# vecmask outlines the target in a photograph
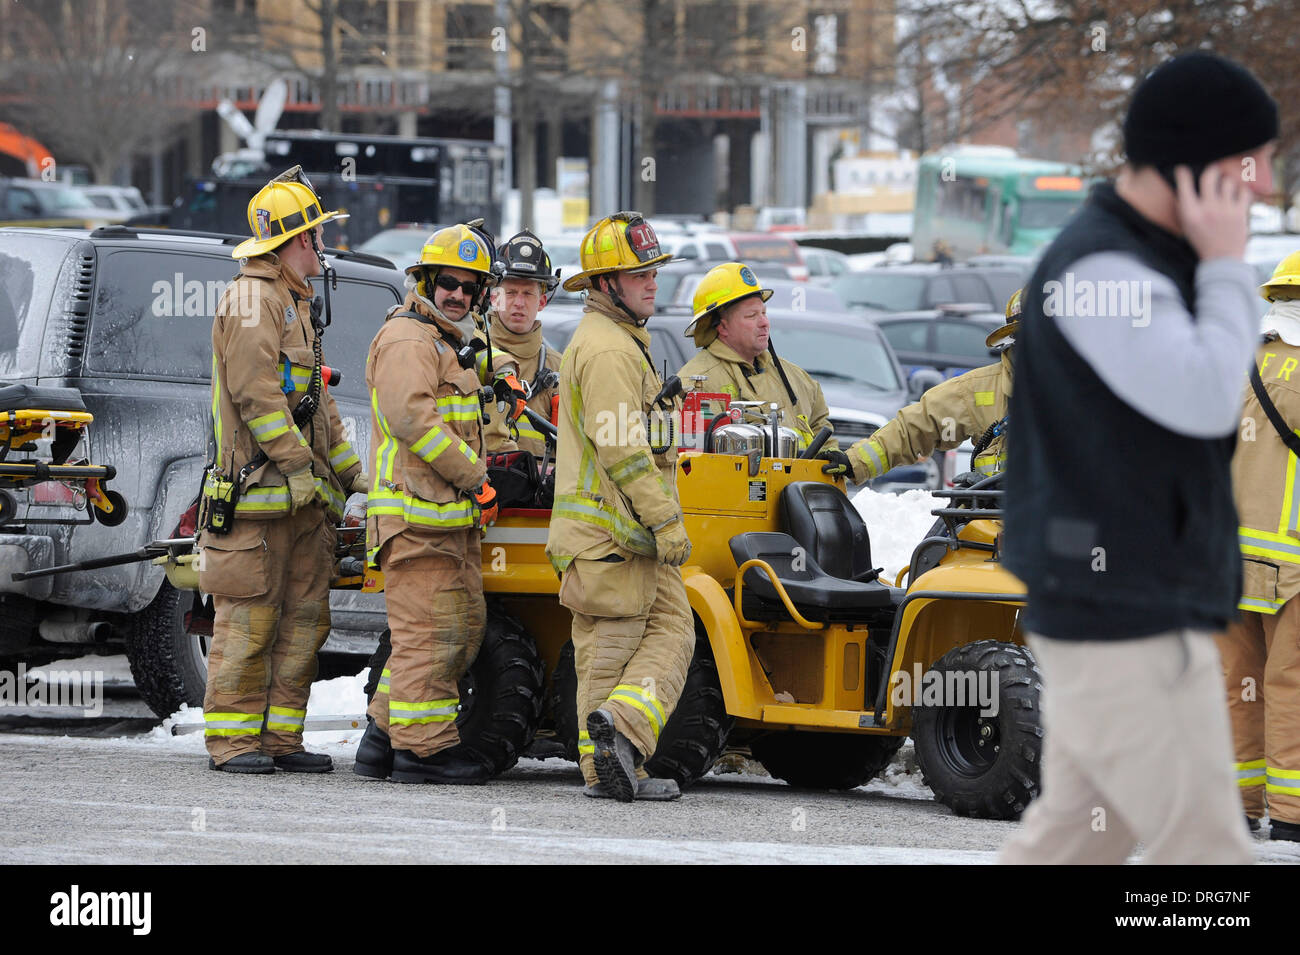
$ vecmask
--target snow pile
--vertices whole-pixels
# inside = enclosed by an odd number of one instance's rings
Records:
[[[915,490],[898,494],[880,493],[865,487],[853,497],[853,503],[869,529],[873,566],[883,566],[885,570],[881,577],[882,582],[892,585],[898,572],[910,564],[912,553],[937,519],[929,512],[947,503],[925,491]]]

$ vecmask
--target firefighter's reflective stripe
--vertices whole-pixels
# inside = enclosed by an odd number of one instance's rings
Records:
[[[1238,609],[1246,611],[1274,615],[1285,605],[1285,600],[1268,600],[1264,598],[1242,596],[1239,602]]]
[[[1274,533],[1246,527],[1239,527],[1239,540],[1241,552],[1247,555],[1265,557],[1286,563],[1300,564],[1300,541],[1285,533]]]
[[[1285,534],[1289,531],[1300,530],[1300,493],[1296,493],[1297,467],[1297,456],[1292,452],[1287,455],[1287,467],[1284,483],[1284,494],[1279,518],[1278,533]]]
[[[467,500],[441,504],[430,502],[398,490],[372,489],[368,497],[367,514],[373,516],[384,515],[402,517],[408,524],[441,529],[469,528],[475,525],[475,515],[473,503]],[[367,560],[371,566],[377,566],[378,545],[367,550]]]
[[[411,447],[412,452],[430,464],[445,450],[451,445],[452,436],[446,434],[440,427],[435,425],[415,442]]]
[[[486,385],[491,383],[493,374],[488,362],[488,353],[486,348],[482,348],[476,353],[475,364],[476,372],[480,383]],[[492,351],[496,352],[495,347]]]
[[[330,512],[340,518],[343,514],[346,504],[344,497],[336,491],[328,480],[317,476],[315,480],[316,493],[322,500]]]
[[[277,411],[251,419],[248,423],[251,434],[255,441],[262,444],[279,436],[288,433],[293,426],[285,412]]]
[[[265,726],[268,731],[280,731],[296,733],[301,733],[304,729],[306,710],[302,710],[276,706],[269,706]]]
[[[1266,768],[1266,792],[1292,796],[1300,796],[1300,770],[1286,770],[1270,766]]]
[[[607,699],[612,702],[619,702],[629,705],[638,710],[646,717],[655,738],[657,739],[667,720],[666,715],[660,703],[652,692],[639,686],[628,684],[618,684]]]
[[[533,427],[530,419],[525,415],[520,417],[514,425],[515,435],[516,437],[541,441],[545,441],[545,436]]]
[[[594,745],[591,740],[589,733],[585,730],[579,730],[578,749],[579,756],[586,755],[594,755]]]
[[[224,470],[223,457],[223,449],[224,445],[223,436],[224,430],[220,410],[220,401],[221,383],[216,354],[214,350],[212,361],[212,374],[211,378],[212,390],[211,412],[214,428],[214,433],[216,444],[215,468],[219,471]]]
[[[459,699],[449,699],[420,702],[400,702],[389,698],[389,723],[399,725],[410,725],[454,721],[457,715]]]
[[[376,693],[384,693],[386,694],[390,692],[391,678],[391,670],[386,667],[382,670],[380,679],[376,687]]]
[[[1263,758],[1253,761],[1236,763],[1236,773],[1238,785],[1242,787],[1247,787],[1266,784],[1265,771],[1266,762]]]
[[[262,713],[250,714],[223,712],[208,712],[204,714],[206,736],[261,735],[263,718]]]
[[[372,498],[381,481],[392,482],[393,464],[398,449],[396,440],[387,429],[386,422],[378,408],[377,392],[372,390],[372,409],[381,426],[381,437],[375,448],[373,473],[375,477],[371,493]]]
[[[644,556],[656,556],[657,552],[653,534],[644,526],[632,521],[594,495],[580,493],[571,495],[556,495],[551,520],[564,518],[579,521],[600,527],[608,532],[616,543],[625,549]],[[558,559],[562,565],[555,568],[561,573],[571,563],[572,557]]]
[[[243,491],[236,506],[236,513],[264,513],[281,511],[288,512],[290,508],[291,499],[287,486],[283,485],[264,487],[253,487]]]
[[[995,452],[982,453],[974,458],[972,462],[972,470],[978,473],[986,475],[993,475],[1005,471],[1005,459],[1002,454]]]
[[[477,396],[462,396],[458,394],[453,394],[434,399],[439,413],[446,421],[473,421],[478,419],[481,411],[481,407]]]
[[[869,470],[871,477],[877,477],[885,473],[888,469],[887,465],[888,457],[882,445],[873,438],[869,438],[863,443],[855,445],[851,450],[857,451]]]
[[[309,390],[314,369],[313,367],[306,367],[290,363],[286,366],[286,362],[282,361],[277,364],[277,371],[282,384],[282,389],[286,394],[294,392],[304,392]]]
[[[609,477],[618,485],[622,487],[641,477],[653,474],[658,475],[658,470],[649,452],[645,450],[638,450],[609,469]]]
[[[341,474],[353,465],[359,463],[359,457],[347,441],[343,441],[330,450],[329,455],[331,468],[337,473]]]

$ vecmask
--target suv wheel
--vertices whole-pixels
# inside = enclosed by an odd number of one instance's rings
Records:
[[[207,675],[207,656],[212,634],[212,616],[210,607],[199,601],[197,592],[187,590],[178,590],[164,579],[157,595],[147,607],[135,615],[126,633],[126,651],[136,685],[142,697],[156,715],[163,718],[170,716],[184,704],[194,707],[202,707]]]

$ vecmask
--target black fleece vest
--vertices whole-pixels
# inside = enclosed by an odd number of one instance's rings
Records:
[[[1240,558],[1229,468],[1236,434],[1218,440],[1182,436],[1151,421],[1113,394],[1044,314],[1045,282],[1062,280],[1073,263],[1093,253],[1112,252],[1130,256],[1173,281],[1194,316],[1197,255],[1187,242],[1150,223],[1103,183],[1047,250],[1025,289],[1021,326],[1017,335],[1016,378],[1008,412],[1015,426],[1008,438],[1005,564],[1027,584],[1030,602],[1020,621],[1023,629],[1061,639],[1132,638],[1183,627],[1218,630],[1235,616],[1240,590]]]

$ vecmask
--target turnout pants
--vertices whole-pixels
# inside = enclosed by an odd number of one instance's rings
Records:
[[[1183,629],[1131,640],[1063,641],[1027,635],[1043,674],[1042,716],[1045,734],[1042,762],[1042,793],[1028,808],[1021,828],[1003,847],[999,861],[1012,864],[1123,863],[1139,840],[1145,845],[1144,863],[1250,863],[1254,857],[1229,767],[1230,740],[1218,656],[1211,633]]]
[[[483,639],[486,615],[481,572],[480,530],[476,529],[449,532],[466,535],[463,558],[427,554],[402,558],[401,550],[407,542],[400,535],[385,544],[377,559],[385,576],[385,594],[391,638],[391,654],[381,676],[368,711],[380,729],[389,734],[393,748],[410,751],[423,758],[456,745],[460,740],[455,724],[459,706],[458,682],[476,658]]]
[[[573,613],[572,636],[575,650],[580,767],[587,784],[597,784],[592,744],[586,729],[587,716],[598,707],[611,712],[617,730],[629,738],[644,759],[653,754],[660,735],[680,697],[694,649],[695,637],[692,616],[679,569],[658,564],[653,558],[613,554],[603,560],[575,559],[564,573],[559,600]]]
[[[1246,612],[1219,639],[1236,760],[1236,780],[1246,814],[1260,818],[1267,807],[1270,818],[1300,825],[1300,597],[1288,600],[1275,615]]]
[[[199,586],[213,596],[215,614],[204,705],[205,739],[208,752],[219,765],[246,752],[278,756],[303,750],[302,736],[310,688],[317,671],[317,653],[330,632],[329,585],[333,564],[335,532],[319,502],[313,502],[292,515],[267,521],[237,520],[228,536],[204,534]]]

